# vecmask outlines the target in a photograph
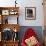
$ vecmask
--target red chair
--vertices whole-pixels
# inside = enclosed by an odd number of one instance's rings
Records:
[[[33,36],[36,38],[38,42],[37,43],[35,46],[41,46],[40,42],[38,41],[37,36],[33,29],[32,28],[28,28],[26,32],[25,33],[24,37],[22,39],[21,46],[27,46],[27,43],[26,45],[25,40]]]

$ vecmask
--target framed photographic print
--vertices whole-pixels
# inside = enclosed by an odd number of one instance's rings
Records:
[[[2,15],[9,15],[9,10],[2,10]]]
[[[25,19],[28,20],[35,20],[36,18],[36,8],[34,7],[25,7]]]

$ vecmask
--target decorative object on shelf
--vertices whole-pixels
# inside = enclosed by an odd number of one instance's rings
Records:
[[[25,7],[25,19],[28,20],[35,20],[36,18],[36,8],[34,7]]]
[[[15,26],[13,31],[15,32],[14,35],[14,41],[17,40],[18,40],[18,33],[16,28]]]
[[[2,15],[9,15],[9,10],[2,10]]]
[[[11,40],[12,40],[12,30],[9,28],[5,28],[2,32],[2,40],[6,41]]]
[[[18,32],[14,32],[13,40],[16,41],[14,40],[19,40],[18,37]]]
[[[18,15],[18,13],[19,7],[0,7],[0,15]]]
[[[17,15],[18,12],[14,10],[10,10],[10,13],[8,14],[13,15]]]
[[[18,40],[18,32],[15,32],[9,28],[5,28],[2,32],[2,40],[7,41],[11,40],[14,41]]]
[[[15,8],[17,3],[16,1],[18,0],[15,0]]]
[[[5,19],[5,24],[8,24],[8,19],[9,18]]]
[[[43,6],[43,3],[42,4]]]
[[[17,32],[16,28],[15,27],[14,32]]]
[[[4,15],[3,14],[2,23],[3,24],[8,24],[8,16]]]

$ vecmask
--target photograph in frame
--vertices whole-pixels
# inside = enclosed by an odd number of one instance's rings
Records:
[[[34,7],[26,7],[25,10],[25,19],[28,20],[35,20],[36,18],[36,8]]]

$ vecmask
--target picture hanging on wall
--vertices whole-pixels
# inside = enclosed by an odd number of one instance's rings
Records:
[[[36,7],[25,7],[25,19],[28,20],[35,20],[36,18]]]

